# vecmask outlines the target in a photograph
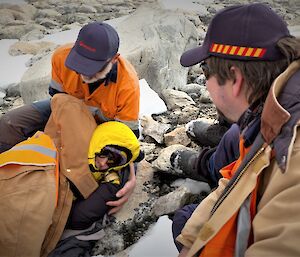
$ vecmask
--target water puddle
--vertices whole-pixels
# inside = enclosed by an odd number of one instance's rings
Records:
[[[129,253],[129,257],[174,257],[178,255],[178,252],[173,242],[171,226],[172,222],[167,216],[162,216],[133,247]]]

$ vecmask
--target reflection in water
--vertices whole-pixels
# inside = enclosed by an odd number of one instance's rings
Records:
[[[162,216],[152,228],[150,228],[148,232],[134,245],[132,249],[129,253],[129,257],[174,257],[178,255],[177,250],[173,242],[171,226],[172,222],[168,218],[167,216]]]

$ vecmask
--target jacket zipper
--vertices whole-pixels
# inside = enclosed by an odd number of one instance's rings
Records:
[[[216,210],[221,204],[228,195],[232,190],[234,187],[238,182],[246,170],[259,155],[264,151],[266,147],[261,147],[252,158],[246,165],[239,174],[233,183],[223,195],[216,203],[212,209],[211,212],[211,216],[213,215]]]

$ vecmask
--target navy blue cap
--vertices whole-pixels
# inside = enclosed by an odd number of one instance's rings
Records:
[[[188,67],[201,62],[210,56],[215,56],[229,59],[246,60],[260,60],[273,61],[283,59],[284,57],[277,46],[278,40],[284,37],[291,36],[286,24],[271,8],[264,4],[256,3],[255,4],[237,5],[225,8],[216,14],[209,25],[203,44],[200,46],[183,53],[180,60],[181,65]]]
[[[66,67],[79,73],[87,76],[91,76],[95,74],[103,68],[109,59],[113,57],[118,51],[119,47],[119,37],[116,31],[113,27],[108,24],[99,22],[92,22],[82,27],[79,33],[76,41],[67,58],[65,62]]]

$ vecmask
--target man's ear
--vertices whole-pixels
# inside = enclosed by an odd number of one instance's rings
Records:
[[[112,61],[111,59],[112,64],[116,63],[117,60],[120,55],[118,52],[112,59]]]
[[[242,73],[240,69],[234,66],[233,65],[230,69],[230,70],[232,73],[234,78],[232,84],[233,88],[232,91],[234,96],[237,97],[242,92],[243,88],[244,79]]]

